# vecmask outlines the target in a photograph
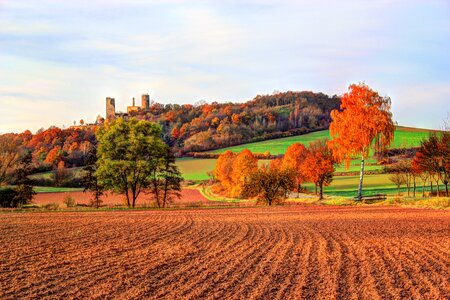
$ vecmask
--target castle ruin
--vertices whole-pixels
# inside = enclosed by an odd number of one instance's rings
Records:
[[[127,106],[127,111],[126,113],[116,112],[115,107],[115,98],[107,97],[106,100],[106,119],[109,120],[115,119],[117,117],[127,117],[132,114],[137,113],[149,111],[150,107],[150,98],[149,94],[143,94],[141,97],[141,106],[137,106],[135,102],[135,98],[133,96],[132,100],[132,104],[131,106]]]

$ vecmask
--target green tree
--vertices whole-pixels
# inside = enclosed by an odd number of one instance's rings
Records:
[[[105,189],[103,185],[100,181],[96,173],[97,169],[97,160],[98,162],[97,153],[97,147],[90,147],[89,151],[86,156],[86,165],[83,169],[84,172],[82,180],[84,188],[84,192],[88,191],[92,192],[92,196],[91,203],[93,207],[99,208],[102,202],[101,197],[104,193],[104,189]]]
[[[97,138],[99,143],[98,148],[98,168],[96,173],[101,183],[106,188],[125,195],[128,207],[135,207],[137,198],[151,184],[151,175],[160,162],[161,157],[164,156],[165,146],[161,139],[161,128],[156,124],[143,120],[139,121],[133,118],[126,122],[123,119],[120,118],[108,123],[98,131]]]
[[[175,157],[173,153],[169,147],[166,147],[164,155],[161,158],[151,177],[151,190],[156,200],[158,207],[165,207],[175,197],[180,197],[181,187],[181,183],[183,179],[179,170],[175,163]]]

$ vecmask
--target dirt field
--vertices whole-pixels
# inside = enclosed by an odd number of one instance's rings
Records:
[[[89,204],[90,200],[92,197],[90,193],[76,192],[69,192],[65,193],[40,193],[36,194],[32,202],[33,203],[41,205],[55,203],[62,205],[66,196],[70,196],[79,204]],[[171,206],[196,205],[206,205],[212,201],[207,200],[197,189],[183,189],[181,193],[181,198],[174,200]],[[124,196],[122,195],[107,193],[102,198],[102,205],[110,206],[125,205],[126,203]],[[147,194],[141,194],[137,201],[137,206],[149,206],[153,205],[153,202]]]
[[[35,298],[118,298],[122,299],[161,298],[177,299],[188,298],[243,299],[254,298],[277,299],[333,299],[380,298],[399,299],[446,299],[450,297],[450,213],[446,211],[375,207],[297,207],[177,210],[173,211],[124,211],[37,213],[0,213],[0,299]]]

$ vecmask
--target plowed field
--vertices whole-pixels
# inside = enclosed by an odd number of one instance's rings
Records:
[[[373,207],[294,207],[180,210],[172,211],[124,211],[37,213],[0,213],[0,299],[34,298],[65,299],[69,298],[174,299],[190,298],[241,299],[263,298],[268,299],[351,299],[355,298],[378,299],[384,298],[395,299],[446,299],[450,297],[450,212],[444,211]]]

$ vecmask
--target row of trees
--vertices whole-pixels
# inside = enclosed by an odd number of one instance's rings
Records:
[[[290,146],[287,150],[283,158],[273,160],[268,164],[264,164],[259,167],[257,158],[247,149],[238,154],[228,151],[219,156],[213,173],[214,179],[218,182],[214,187],[216,192],[232,197],[242,198],[249,197],[254,197],[270,205],[281,202],[293,191],[300,192],[302,189],[302,184],[306,182],[311,182],[315,184],[317,194],[319,189],[319,198],[323,199],[323,186],[329,185],[332,181],[334,170],[334,159],[332,153],[328,147],[325,140],[321,140],[310,144],[307,148],[303,144],[296,143]]]
[[[425,196],[425,184],[430,183],[430,193],[434,195],[433,186],[436,185],[436,195],[440,197],[440,184],[443,184],[445,189],[444,193],[448,198],[449,194],[448,186],[450,179],[450,131],[444,131],[440,133],[432,133],[429,138],[421,142],[421,145],[417,151],[413,159],[405,159],[389,167],[387,171],[391,173],[390,180],[397,186],[399,194],[401,185],[406,185],[408,197],[412,186],[414,197],[416,193],[417,180],[420,179],[422,186],[422,196]]]

